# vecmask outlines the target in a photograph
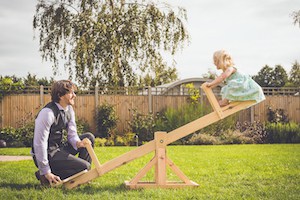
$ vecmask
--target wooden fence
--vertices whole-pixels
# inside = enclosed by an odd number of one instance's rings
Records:
[[[156,113],[167,107],[177,108],[187,103],[188,95],[159,95],[148,93],[147,95],[143,94],[136,94],[132,95],[122,94],[102,94],[99,92],[93,92],[95,93],[78,94],[76,100],[75,107],[74,107],[77,119],[83,119],[87,121],[94,133],[95,131],[95,115],[96,107],[106,102],[114,106],[119,120],[117,130],[123,132],[128,129],[128,123],[132,118],[133,110],[136,109],[140,114]],[[50,101],[50,96],[49,92],[44,92],[42,87],[39,92],[28,94],[15,94],[5,95],[3,99],[0,102],[0,128],[11,126],[16,128],[33,121],[38,112],[46,103]],[[300,96],[295,92],[288,93],[276,90],[276,94],[272,93],[268,93],[269,89],[267,89],[267,93],[265,101],[239,113],[239,121],[267,121],[267,116],[268,108],[277,109],[284,109],[290,120],[295,122],[300,123]],[[206,103],[206,99],[202,97],[201,99],[202,103]]]

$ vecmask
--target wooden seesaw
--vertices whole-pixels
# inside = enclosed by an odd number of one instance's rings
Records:
[[[204,82],[201,87],[204,91],[214,111],[181,127],[169,132],[155,132],[155,136],[153,140],[141,146],[107,162],[103,164],[100,163],[91,145],[91,142],[87,139],[83,140],[95,166],[96,167],[88,171],[86,170],[78,173],[68,178],[63,180],[59,183],[52,186],[64,185],[66,188],[70,189],[91,181],[118,167],[128,163],[149,153],[155,151],[155,155],[144,168],[143,167],[131,181],[125,181],[126,186],[131,189],[156,187],[163,188],[174,188],[190,186],[194,187],[199,185],[192,181],[167,157],[166,148],[167,145],[190,134],[237,112],[254,105],[257,102],[253,101],[233,102],[224,107],[220,107],[216,98],[212,91],[212,89],[207,87]],[[141,180],[153,166],[155,169],[154,182],[143,182]],[[167,166],[180,178],[181,182],[175,182],[167,181]]]

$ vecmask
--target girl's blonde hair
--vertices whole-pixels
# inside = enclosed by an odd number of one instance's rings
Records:
[[[234,63],[232,58],[230,54],[224,50],[219,50],[214,53],[213,58],[215,63],[219,63],[221,67],[222,66],[225,70],[226,69],[231,66],[234,66]]]

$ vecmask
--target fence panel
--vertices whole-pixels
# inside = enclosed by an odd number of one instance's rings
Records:
[[[300,123],[300,97],[298,96],[266,96],[266,100],[255,106],[254,107],[254,112],[255,120],[266,121],[268,120],[267,115],[269,106],[272,110],[279,109],[283,109],[287,115],[290,120],[295,122]]]
[[[41,108],[40,101],[40,96],[37,94],[29,95],[25,94],[27,95],[15,95],[5,96],[3,100],[2,101],[2,126],[5,127],[7,126],[18,127],[22,126],[34,119],[37,113],[40,109]]]
[[[116,114],[119,119],[117,130],[120,132],[124,132],[128,127],[128,122],[132,120],[133,109],[135,109],[142,114],[148,114],[151,110],[154,114],[168,107],[177,108],[187,103],[187,96],[181,95],[149,95],[98,95],[97,104],[101,105],[104,103],[108,103],[114,106],[116,110]],[[11,126],[16,128],[34,120],[41,107],[50,101],[50,94],[21,94],[17,95],[6,95],[0,102],[0,127],[4,127]],[[252,120],[265,122],[267,119],[268,106],[274,110],[277,109],[283,109],[286,113],[291,121],[300,123],[300,96],[284,95],[275,95],[273,96],[266,96],[266,100],[261,103],[239,113],[239,121],[250,121]],[[96,105],[95,94],[82,94],[77,96],[74,108],[75,110],[77,119],[85,119],[90,126],[94,133],[96,129],[95,119]],[[206,102],[205,97],[202,102]]]

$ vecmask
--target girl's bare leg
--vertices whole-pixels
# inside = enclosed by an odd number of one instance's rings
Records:
[[[226,99],[222,99],[224,100],[220,100],[219,103],[220,107],[223,107],[229,104],[229,101]]]

